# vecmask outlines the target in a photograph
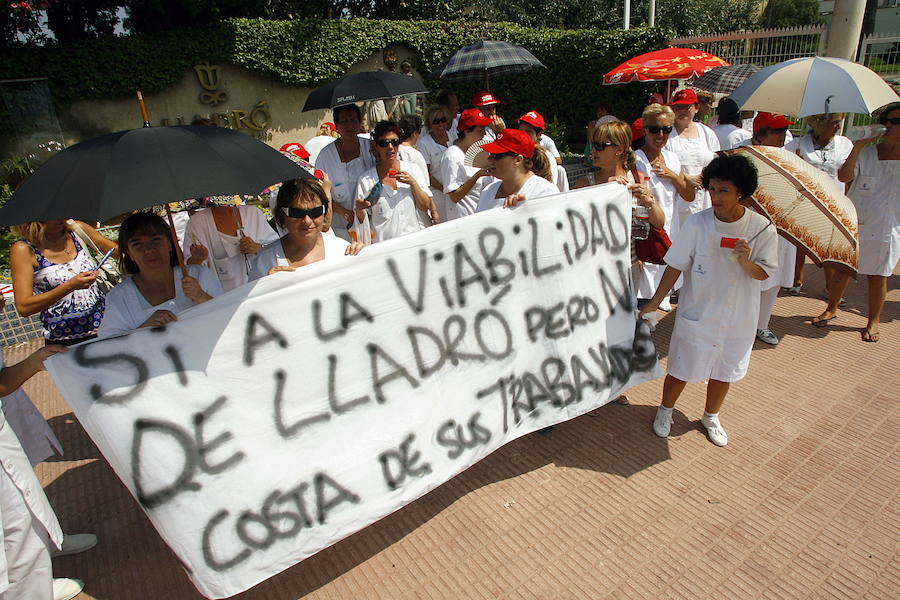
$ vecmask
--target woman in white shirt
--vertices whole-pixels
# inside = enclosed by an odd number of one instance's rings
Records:
[[[693,202],[678,205],[679,223],[684,221],[687,216],[710,207],[709,194],[701,188],[700,175],[703,168],[715,157],[715,153],[720,150],[719,140],[714,132],[707,126],[693,120],[699,109],[699,100],[695,91],[690,89],[683,89],[675,94],[670,105],[675,115],[674,127],[675,131],[671,134],[666,148],[676,153],[688,178],[688,182],[697,190]]]
[[[398,149],[398,155],[400,160],[413,163],[418,167],[420,171],[428,176],[428,165],[422,152],[417,148],[422,136],[423,119],[417,115],[406,115],[398,121],[401,143]],[[426,211],[418,211],[418,216],[423,225],[427,227],[440,222],[440,210],[435,203],[429,181],[426,188],[431,196],[433,207]]]
[[[335,234],[349,242],[351,238],[349,228],[353,221],[354,192],[360,175],[374,166],[374,160],[370,151],[369,139],[359,137],[361,121],[361,112],[358,106],[351,104],[333,108],[333,111],[339,138],[321,150],[315,162],[315,167],[325,172],[331,182],[331,192],[333,203],[333,213],[332,228]]]
[[[187,274],[182,273],[178,263],[169,228],[160,216],[150,213],[134,213],[121,224],[119,232],[120,272],[129,276],[107,294],[106,313],[97,334],[102,337],[128,332],[138,328],[162,326],[178,320],[177,315],[197,304],[203,303],[223,293],[219,280],[211,270],[200,265],[189,265]]]
[[[493,171],[493,175],[498,180],[485,187],[480,196],[476,211],[479,212],[503,206],[512,206],[524,200],[552,195],[560,192],[552,183],[534,172],[539,166],[534,164],[535,157],[539,156],[546,161],[548,156],[536,153],[536,144],[526,132],[516,129],[503,129],[494,142],[483,145],[481,149],[489,154],[489,162]]]
[[[426,110],[424,116],[424,131],[415,148],[422,153],[426,163],[429,179],[430,191],[439,214],[445,219],[449,213],[449,199],[443,190],[443,184],[440,178],[440,165],[442,156],[452,142],[449,136],[449,129],[451,121],[445,108],[440,105],[433,105]]]
[[[356,203],[356,218],[364,230],[367,224],[371,229],[375,243],[415,232],[424,228],[416,211],[435,211],[428,189],[427,174],[414,164],[399,159],[400,129],[394,121],[382,121],[376,124],[373,134],[373,142],[376,166],[360,177],[355,193]]]
[[[476,108],[462,111],[458,124],[458,138],[441,157],[440,177],[451,204],[443,220],[447,221],[474,213],[477,207],[481,192],[490,181],[483,181],[483,177],[490,175],[490,169],[470,167],[465,165],[465,154],[472,145],[483,139],[486,126],[494,122]]]
[[[357,254],[363,246],[360,242],[349,243],[338,237],[321,233],[329,205],[329,199],[325,185],[317,179],[302,178],[285,182],[279,191],[274,216],[277,226],[286,232],[284,236],[268,244],[258,253],[250,277],[251,281],[282,271],[293,271],[297,268],[323,260],[334,260],[346,255]]]

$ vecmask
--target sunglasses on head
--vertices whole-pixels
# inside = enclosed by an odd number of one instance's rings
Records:
[[[499,160],[505,157],[513,157],[518,156],[518,153],[512,152],[505,152],[503,153],[490,153],[489,155],[490,159],[495,160]]]
[[[661,133],[670,134],[673,128],[672,126],[646,126],[645,130],[652,134],[657,134]]]
[[[291,218],[298,219],[302,219],[308,216],[313,219],[323,216],[326,210],[326,206],[322,204],[310,209],[304,209],[292,207],[281,207],[285,215]]]
[[[592,150],[600,152],[604,151],[607,148],[612,147],[618,145],[610,142],[592,142],[591,145]]]
[[[900,125],[900,117],[886,118],[886,117],[880,119],[880,123],[883,124],[887,124],[889,123],[893,125]]]
[[[432,124],[439,124],[448,122],[448,119],[445,117],[437,117],[432,120]]]
[[[400,146],[400,142],[399,138],[392,138],[390,139],[381,139],[376,142],[377,146],[384,148],[388,147],[390,145],[394,146],[395,148]]]

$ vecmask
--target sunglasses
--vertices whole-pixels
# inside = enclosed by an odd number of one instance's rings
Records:
[[[432,124],[439,124],[448,122],[448,119],[445,117],[437,117],[432,120]]]
[[[393,138],[389,139],[381,139],[376,142],[377,146],[383,148],[387,148],[388,146],[399,147],[400,143],[399,138]]]
[[[518,153],[510,152],[498,153],[500,154],[490,153],[489,155],[490,159],[496,161],[501,159],[505,157],[513,157],[518,156]]]
[[[900,117],[895,117],[891,118],[884,118],[880,119],[880,123],[883,124],[887,124],[889,123],[893,125],[900,125]]]
[[[610,147],[618,145],[613,143],[607,142],[592,142],[591,145],[592,150],[599,152],[601,152]]]
[[[658,133],[670,134],[673,128],[672,126],[646,126],[645,130],[652,134],[660,134]]]
[[[326,206],[323,204],[310,209],[304,209],[292,207],[281,207],[285,215],[291,218],[298,219],[302,219],[306,217],[313,219],[323,216],[326,211]]]

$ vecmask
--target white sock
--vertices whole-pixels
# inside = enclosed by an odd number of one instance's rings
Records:
[[[659,410],[663,412],[665,414],[671,414],[674,408],[675,407],[670,408],[663,406],[665,405],[659,405]]]
[[[704,411],[704,419],[708,420],[709,421],[718,421],[718,413],[711,413]]]

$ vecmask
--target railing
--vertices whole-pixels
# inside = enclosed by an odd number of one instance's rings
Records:
[[[721,58],[732,64],[754,64],[761,66],[772,64],[795,58],[824,54],[826,27],[822,26],[801,27],[733,32],[700,36],[676,38],[668,42],[672,46],[682,46],[703,50]]]

